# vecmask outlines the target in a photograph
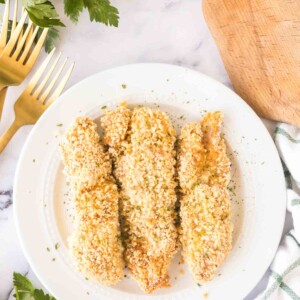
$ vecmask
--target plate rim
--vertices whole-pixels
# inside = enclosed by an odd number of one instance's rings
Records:
[[[75,88],[86,83],[101,74],[108,72],[114,72],[124,68],[146,67],[171,68],[180,71],[187,71],[203,78],[220,87],[221,87],[237,97],[238,97],[244,107],[256,120],[260,125],[261,128],[269,138],[276,157],[279,161],[280,174],[282,183],[282,187],[285,193],[283,193],[284,197],[282,201],[282,205],[284,209],[282,215],[283,215],[280,227],[280,233],[276,239],[276,246],[272,250],[272,254],[263,271],[261,271],[255,283],[243,296],[248,295],[261,279],[263,275],[269,267],[275,255],[279,245],[284,227],[286,215],[286,194],[284,174],[282,165],[280,162],[280,156],[273,140],[272,139],[270,134],[262,121],[251,107],[237,94],[231,89],[222,83],[213,78],[195,70],[183,66],[179,66],[171,64],[159,63],[153,63],[143,63],[127,64],[103,70],[85,78],[72,86],[59,97],[55,102],[41,117],[33,127],[23,147],[17,164],[13,186],[14,190],[13,198],[14,202],[13,211],[17,234],[24,254],[32,269],[46,289],[53,293],[44,279],[36,270],[35,264],[25,244],[24,236],[22,236],[22,230],[19,223],[18,216],[18,202],[17,198],[18,192],[18,184],[20,181],[20,175],[22,168],[23,157],[25,156],[25,152],[41,122],[48,117],[48,116],[55,107],[60,105],[61,98],[66,96]],[[157,296],[152,297],[156,298]]]

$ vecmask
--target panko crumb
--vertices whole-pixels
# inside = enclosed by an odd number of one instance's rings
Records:
[[[181,205],[180,210],[183,252],[194,278],[198,282],[205,282],[211,280],[215,275],[218,268],[224,261],[232,247],[232,232],[233,226],[231,220],[231,203],[227,188],[230,178],[230,162],[227,156],[225,142],[221,135],[222,115],[218,112],[213,112],[205,115],[201,122],[197,123],[189,123],[184,126],[181,133],[179,141],[178,160],[178,172],[181,191]]]
[[[91,188],[97,184],[99,180],[104,180],[111,179],[111,162],[108,154],[104,152],[103,147],[99,142],[100,138],[96,130],[97,126],[91,119],[84,117],[79,117],[67,131],[60,144],[60,148],[63,162],[64,162],[64,172],[67,176],[67,180],[71,185],[73,191],[79,191]]]
[[[104,152],[103,147],[99,141],[99,136],[96,130],[96,125],[90,118],[80,117],[75,122],[68,130],[60,145],[62,157],[65,167],[65,172],[67,176],[67,180],[71,183],[73,198],[75,205],[75,216],[74,229],[69,239],[69,245],[71,253],[74,258],[79,271],[83,273],[86,277],[94,279],[105,285],[111,285],[115,284],[123,278],[124,274],[123,248],[121,243],[118,206],[119,193],[111,173],[111,162],[108,154]]]
[[[69,246],[78,268],[84,275],[105,285],[114,285],[124,277],[124,259],[132,277],[137,280],[144,291],[150,293],[159,288],[170,287],[168,269],[177,249],[176,206],[176,156],[175,147],[176,135],[174,127],[168,117],[162,112],[143,107],[130,110],[123,104],[113,111],[107,110],[101,120],[104,131],[103,144],[109,147],[106,153],[96,130],[96,125],[91,119],[84,117],[78,118],[67,132],[60,145],[66,175],[71,187],[75,204],[75,227],[69,240]],[[223,120],[220,112],[207,113],[199,123],[188,123],[183,127],[178,143],[178,175],[180,186],[180,195],[181,241],[183,248],[183,254],[196,281],[202,283],[212,279],[232,248],[232,238],[231,205],[227,187],[230,180],[230,162],[226,153],[226,146],[220,130]],[[125,249],[123,254],[119,220],[119,212],[121,216],[121,230]],[[114,175],[119,185],[119,191],[112,173],[112,160],[114,165]],[[181,268],[179,272],[182,276],[184,272]],[[184,264],[183,256],[179,263]],[[206,292],[203,297],[209,297]]]
[[[109,145],[112,147],[116,147],[121,144],[121,142],[125,140],[131,118],[132,113],[125,105],[121,105],[114,110],[107,110],[101,120],[102,127],[105,129],[104,144]]]
[[[125,260],[132,277],[137,280],[144,291],[150,293],[161,287],[169,287],[169,281],[168,268],[176,252],[177,233],[175,223],[176,184],[175,179],[175,130],[169,118],[163,113],[159,111],[154,111],[149,108],[138,108],[131,111],[125,107],[120,107],[110,112],[101,120],[104,131],[105,141],[109,147],[115,162],[116,170],[115,174],[121,186],[121,211],[123,222],[123,232],[125,248]]]

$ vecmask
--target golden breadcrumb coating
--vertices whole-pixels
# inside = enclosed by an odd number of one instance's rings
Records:
[[[207,168],[206,174],[208,175],[207,179],[208,180],[202,183],[207,183],[211,186],[216,184],[222,187],[227,188],[230,181],[231,175],[230,165],[231,165],[229,158],[226,152],[226,146],[224,138],[223,139],[221,129],[223,122],[223,115],[219,112],[213,112],[211,113],[207,113],[203,118],[200,123],[202,128],[203,136],[203,143],[206,150],[206,170]]]
[[[119,148],[119,145],[125,140],[130,122],[132,113],[125,105],[121,105],[115,110],[107,110],[101,120],[103,125],[105,124],[104,144],[109,145],[113,148]]]
[[[226,152],[226,146],[221,134],[221,127],[223,119],[220,112],[213,112],[205,115],[201,122],[197,123],[189,123],[184,126],[181,132],[178,145],[178,173],[182,197],[180,211],[182,236],[181,239],[185,258],[188,263],[194,278],[196,281],[203,282],[211,280],[215,274],[218,268],[224,261],[232,247],[232,224],[230,219],[231,213],[231,204],[229,195],[227,190],[227,186],[230,180],[230,162]]]
[[[69,246],[78,268],[85,276],[98,280],[102,285],[111,285],[115,284],[123,278],[124,274],[123,248],[121,243],[120,232],[118,206],[119,195],[117,187],[111,174],[111,163],[108,154],[104,152],[103,147],[99,141],[99,136],[96,130],[96,124],[89,118],[80,116],[68,130],[60,145],[62,157],[65,167],[65,172],[70,183],[75,204],[75,225],[71,236],[69,239]]]
[[[149,108],[137,108],[132,111],[123,107],[119,107],[115,110],[108,113],[102,121],[102,125],[104,129],[104,140],[108,142],[116,167],[116,176],[121,185],[121,212],[123,219],[123,230],[125,250],[125,260],[132,277],[136,279],[143,290],[149,293],[159,288],[169,286],[168,268],[176,251],[177,232],[175,225],[175,210],[176,196],[175,167],[176,163],[174,145],[176,140],[174,127],[168,117],[160,111],[153,111]],[[115,130],[118,128],[119,135],[109,126],[113,126]],[[126,129],[127,134],[123,136]]]

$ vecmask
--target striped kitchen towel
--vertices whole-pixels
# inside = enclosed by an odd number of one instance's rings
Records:
[[[276,300],[287,299],[295,299],[300,300],[300,196],[300,129],[290,125],[284,124],[280,124],[276,127],[275,134],[275,142],[281,157],[285,173],[287,189],[287,209],[291,212],[293,219],[294,229],[289,232],[283,239],[279,247],[276,255],[272,263],[270,276],[267,288],[257,299],[272,299]]]

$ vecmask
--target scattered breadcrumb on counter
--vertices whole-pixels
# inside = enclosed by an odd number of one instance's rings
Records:
[[[188,123],[182,129],[178,144],[178,173],[181,192],[181,205],[180,209],[181,225],[181,238],[184,256],[194,277],[197,282],[205,282],[211,280],[215,275],[218,268],[224,261],[232,247],[232,234],[233,226],[230,219],[231,215],[231,204],[229,194],[227,189],[230,179],[230,162],[227,156],[225,142],[221,135],[221,129],[223,118],[220,112],[215,112],[211,113],[207,113],[199,123]]]
[[[121,208],[123,233],[125,249],[125,260],[132,277],[137,280],[144,291],[150,293],[159,288],[169,286],[168,268],[176,252],[177,240],[177,231],[175,225],[175,212],[176,194],[175,167],[176,163],[175,156],[175,130],[170,120],[164,113],[146,108],[137,108],[132,111],[122,105],[115,110],[109,112],[102,119],[102,126],[104,130],[104,139],[114,160],[116,170],[115,174],[121,187],[121,199],[120,204]]]
[[[121,243],[118,207],[119,194],[117,187],[111,174],[111,162],[108,153],[105,153],[103,147],[99,141],[99,136],[96,130],[96,124],[89,118],[80,116],[68,130],[60,145],[62,157],[65,167],[64,171],[68,180],[71,184],[73,199],[75,203],[75,227],[69,240],[69,246],[78,268],[86,277],[97,280],[104,285],[112,285],[123,279],[124,275],[123,247]]]

